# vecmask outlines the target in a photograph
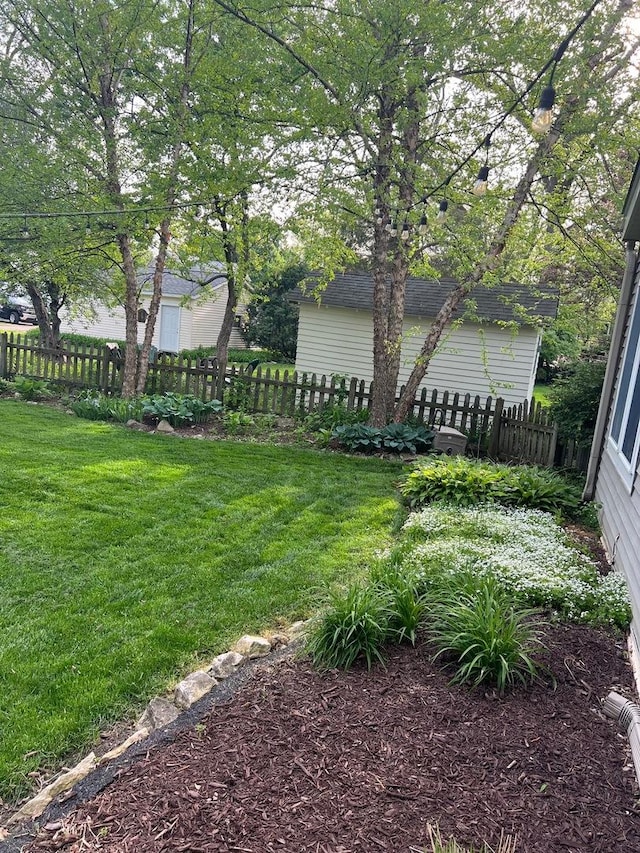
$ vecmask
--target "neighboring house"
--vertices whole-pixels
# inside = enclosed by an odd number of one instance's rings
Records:
[[[524,402],[532,396],[540,346],[542,318],[554,318],[557,310],[556,295],[534,296],[520,285],[509,284],[492,289],[480,288],[474,289],[466,307],[469,317],[461,320],[464,309],[456,313],[452,326],[447,329],[427,371],[421,387],[465,394],[503,397],[508,405]],[[299,303],[300,311],[296,363],[297,372],[345,375],[368,381],[373,379],[373,332],[372,305],[373,283],[369,274],[350,273],[336,276],[321,293],[319,304],[312,293],[313,281],[307,283],[307,290],[294,290],[290,299]],[[404,329],[399,384],[407,380],[431,322],[456,282],[449,279],[431,280],[410,278],[407,282]]]
[[[227,297],[226,280],[223,274],[211,270],[191,269],[188,277],[166,270],[163,277],[162,296],[152,343],[159,351],[176,353],[181,350],[215,346],[221,326]],[[61,333],[78,333],[111,340],[125,340],[125,312],[122,306],[110,307],[103,304],[94,304],[92,313],[81,316],[71,316],[63,314]],[[149,307],[152,285],[153,270],[145,270],[138,275],[141,285],[140,316],[144,321]],[[238,305],[236,319],[229,343],[231,347],[242,348],[246,346],[240,332],[241,317],[245,307]],[[142,343],[145,323],[139,322],[138,342]],[[210,284],[199,284],[215,276]]]
[[[595,432],[584,494],[586,501],[594,498],[601,503],[601,525],[604,542],[611,562],[627,579],[633,608],[632,639],[637,652],[640,648],[640,483],[639,479],[640,425],[640,270],[637,247],[640,237],[640,164],[639,160],[623,210],[623,237],[626,249],[626,262]]]

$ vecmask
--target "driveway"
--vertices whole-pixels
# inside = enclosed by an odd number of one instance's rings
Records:
[[[29,331],[34,328],[37,328],[37,326],[25,323],[13,324],[8,321],[0,320],[0,332],[13,332],[19,334],[23,334]]]

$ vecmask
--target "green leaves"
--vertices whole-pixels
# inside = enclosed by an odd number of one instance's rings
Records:
[[[451,659],[456,670],[452,683],[468,683],[475,687],[484,684],[494,685],[501,695],[509,688],[530,682],[537,675],[537,667],[532,656],[536,647],[541,645],[539,629],[542,623],[534,619],[537,611],[517,605],[494,578],[483,578],[478,585],[470,584],[469,578],[461,575],[448,584],[446,589],[439,589],[429,604],[430,618],[429,633],[437,649],[436,659],[443,655]]]
[[[440,501],[467,507],[479,503],[493,502],[508,506],[536,508],[549,512],[556,512],[572,517],[579,511],[581,494],[579,489],[551,470],[530,466],[510,466],[477,461],[458,456],[433,458],[415,468],[406,478],[400,488],[405,501],[414,509],[434,501]]]
[[[321,669],[349,669],[357,659],[363,657],[369,669],[376,662],[384,663],[382,649],[389,635],[389,623],[390,615],[388,597],[376,586],[364,587],[354,585],[343,595],[334,595],[331,602],[332,606],[324,615],[309,638],[307,648],[315,665]]]
[[[183,395],[171,393],[167,393],[163,395],[155,395],[142,398],[142,415],[147,417],[167,420],[173,426],[181,426],[185,424],[194,424],[201,423],[207,420],[211,414],[221,412],[223,407],[219,400],[203,401],[191,395]]]
[[[392,423],[383,428],[372,427],[365,424],[341,425],[334,428],[332,435],[337,441],[351,451],[370,452],[382,449],[397,453],[408,452],[408,453],[427,452],[431,448],[433,439],[433,432],[423,426],[413,427],[406,424]]]

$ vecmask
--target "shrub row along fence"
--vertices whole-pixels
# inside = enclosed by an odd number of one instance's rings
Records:
[[[198,359],[162,354],[150,363],[146,388],[147,394],[170,392],[194,395],[204,400],[219,399],[228,407],[249,412],[291,417],[334,405],[341,405],[351,412],[369,409],[372,385],[363,380],[338,378],[271,368],[267,366],[229,366],[222,376],[214,359]],[[585,469],[588,459],[588,448],[576,448],[573,442],[560,443],[557,426],[550,419],[547,411],[533,401],[506,408],[503,399],[423,389],[413,402],[411,416],[430,426],[456,428],[468,436],[468,447],[471,452],[500,460]],[[93,347],[85,344],[66,344],[62,349],[50,350],[28,338],[4,333],[0,335],[0,378],[24,377],[53,383],[69,391],[96,388],[106,394],[119,394],[122,382],[122,359],[118,351],[104,346]]]

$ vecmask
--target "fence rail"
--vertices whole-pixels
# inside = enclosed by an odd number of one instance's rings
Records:
[[[149,364],[146,393],[174,392],[193,395],[205,400],[217,398],[231,408],[288,417],[340,404],[350,411],[369,410],[372,384],[356,378],[349,380],[266,367],[230,366],[222,376],[215,361],[162,354]],[[497,460],[586,469],[589,448],[577,448],[573,442],[560,444],[557,426],[539,403],[526,401],[517,406],[505,407],[503,399],[422,389],[410,408],[410,415],[430,426],[449,426],[468,435],[468,449],[478,455],[485,454]],[[122,382],[122,360],[117,352],[105,346],[92,347],[85,344],[67,344],[59,349],[49,349],[24,336],[2,333],[0,337],[0,378],[24,377],[54,383],[70,391],[86,388],[96,388],[107,394],[119,394]]]

